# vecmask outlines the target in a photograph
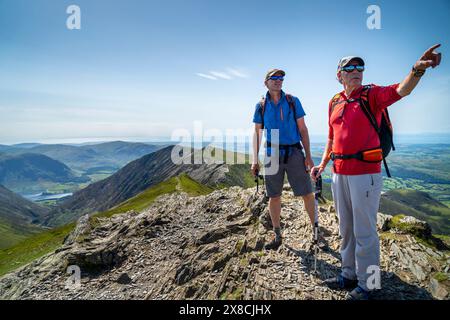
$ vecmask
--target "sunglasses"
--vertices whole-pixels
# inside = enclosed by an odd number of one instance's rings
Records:
[[[273,81],[277,80],[284,81],[284,76],[273,76],[269,77],[269,80],[275,80]]]
[[[363,72],[365,69],[365,67],[364,66],[356,65],[349,65],[351,66],[346,66],[341,68],[341,71],[344,71],[349,73],[354,71],[355,69],[359,72]]]

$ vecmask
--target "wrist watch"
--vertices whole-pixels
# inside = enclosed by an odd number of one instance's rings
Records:
[[[416,69],[413,65],[412,69],[413,75],[416,77],[421,77],[425,74],[426,70],[426,69],[424,70]]]

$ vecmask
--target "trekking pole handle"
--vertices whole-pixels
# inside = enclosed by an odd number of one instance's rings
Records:
[[[318,241],[318,231],[319,227],[317,221],[314,225],[314,241],[317,245]]]

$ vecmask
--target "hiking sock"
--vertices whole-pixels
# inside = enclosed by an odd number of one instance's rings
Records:
[[[279,227],[275,227],[273,230],[275,234],[276,240],[280,240],[281,238],[281,228]]]

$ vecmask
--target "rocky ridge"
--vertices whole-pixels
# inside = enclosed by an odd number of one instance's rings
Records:
[[[329,250],[321,250],[318,255],[317,273],[313,273],[313,256],[310,250],[312,230],[301,200],[295,198],[289,188],[285,186],[282,214],[283,245],[276,251],[264,251],[263,245],[271,236],[267,205],[263,195],[255,193],[255,188],[245,189],[234,187],[194,198],[182,193],[162,196],[149,208],[141,212],[129,212],[108,218],[80,218],[77,227],[58,250],[0,279],[0,299],[338,299],[343,299],[346,291],[332,291],[321,284],[322,280],[336,274],[340,267],[338,220],[331,203],[322,204],[319,209],[322,233],[329,246]],[[374,293],[374,299],[448,299],[450,257],[448,252],[428,245],[410,232],[396,227],[395,218],[379,213],[378,224],[380,232],[382,289]],[[66,269],[74,264],[81,269],[81,282],[79,286],[74,285]],[[426,224],[412,217],[404,217],[400,225],[418,225],[426,228]]]

